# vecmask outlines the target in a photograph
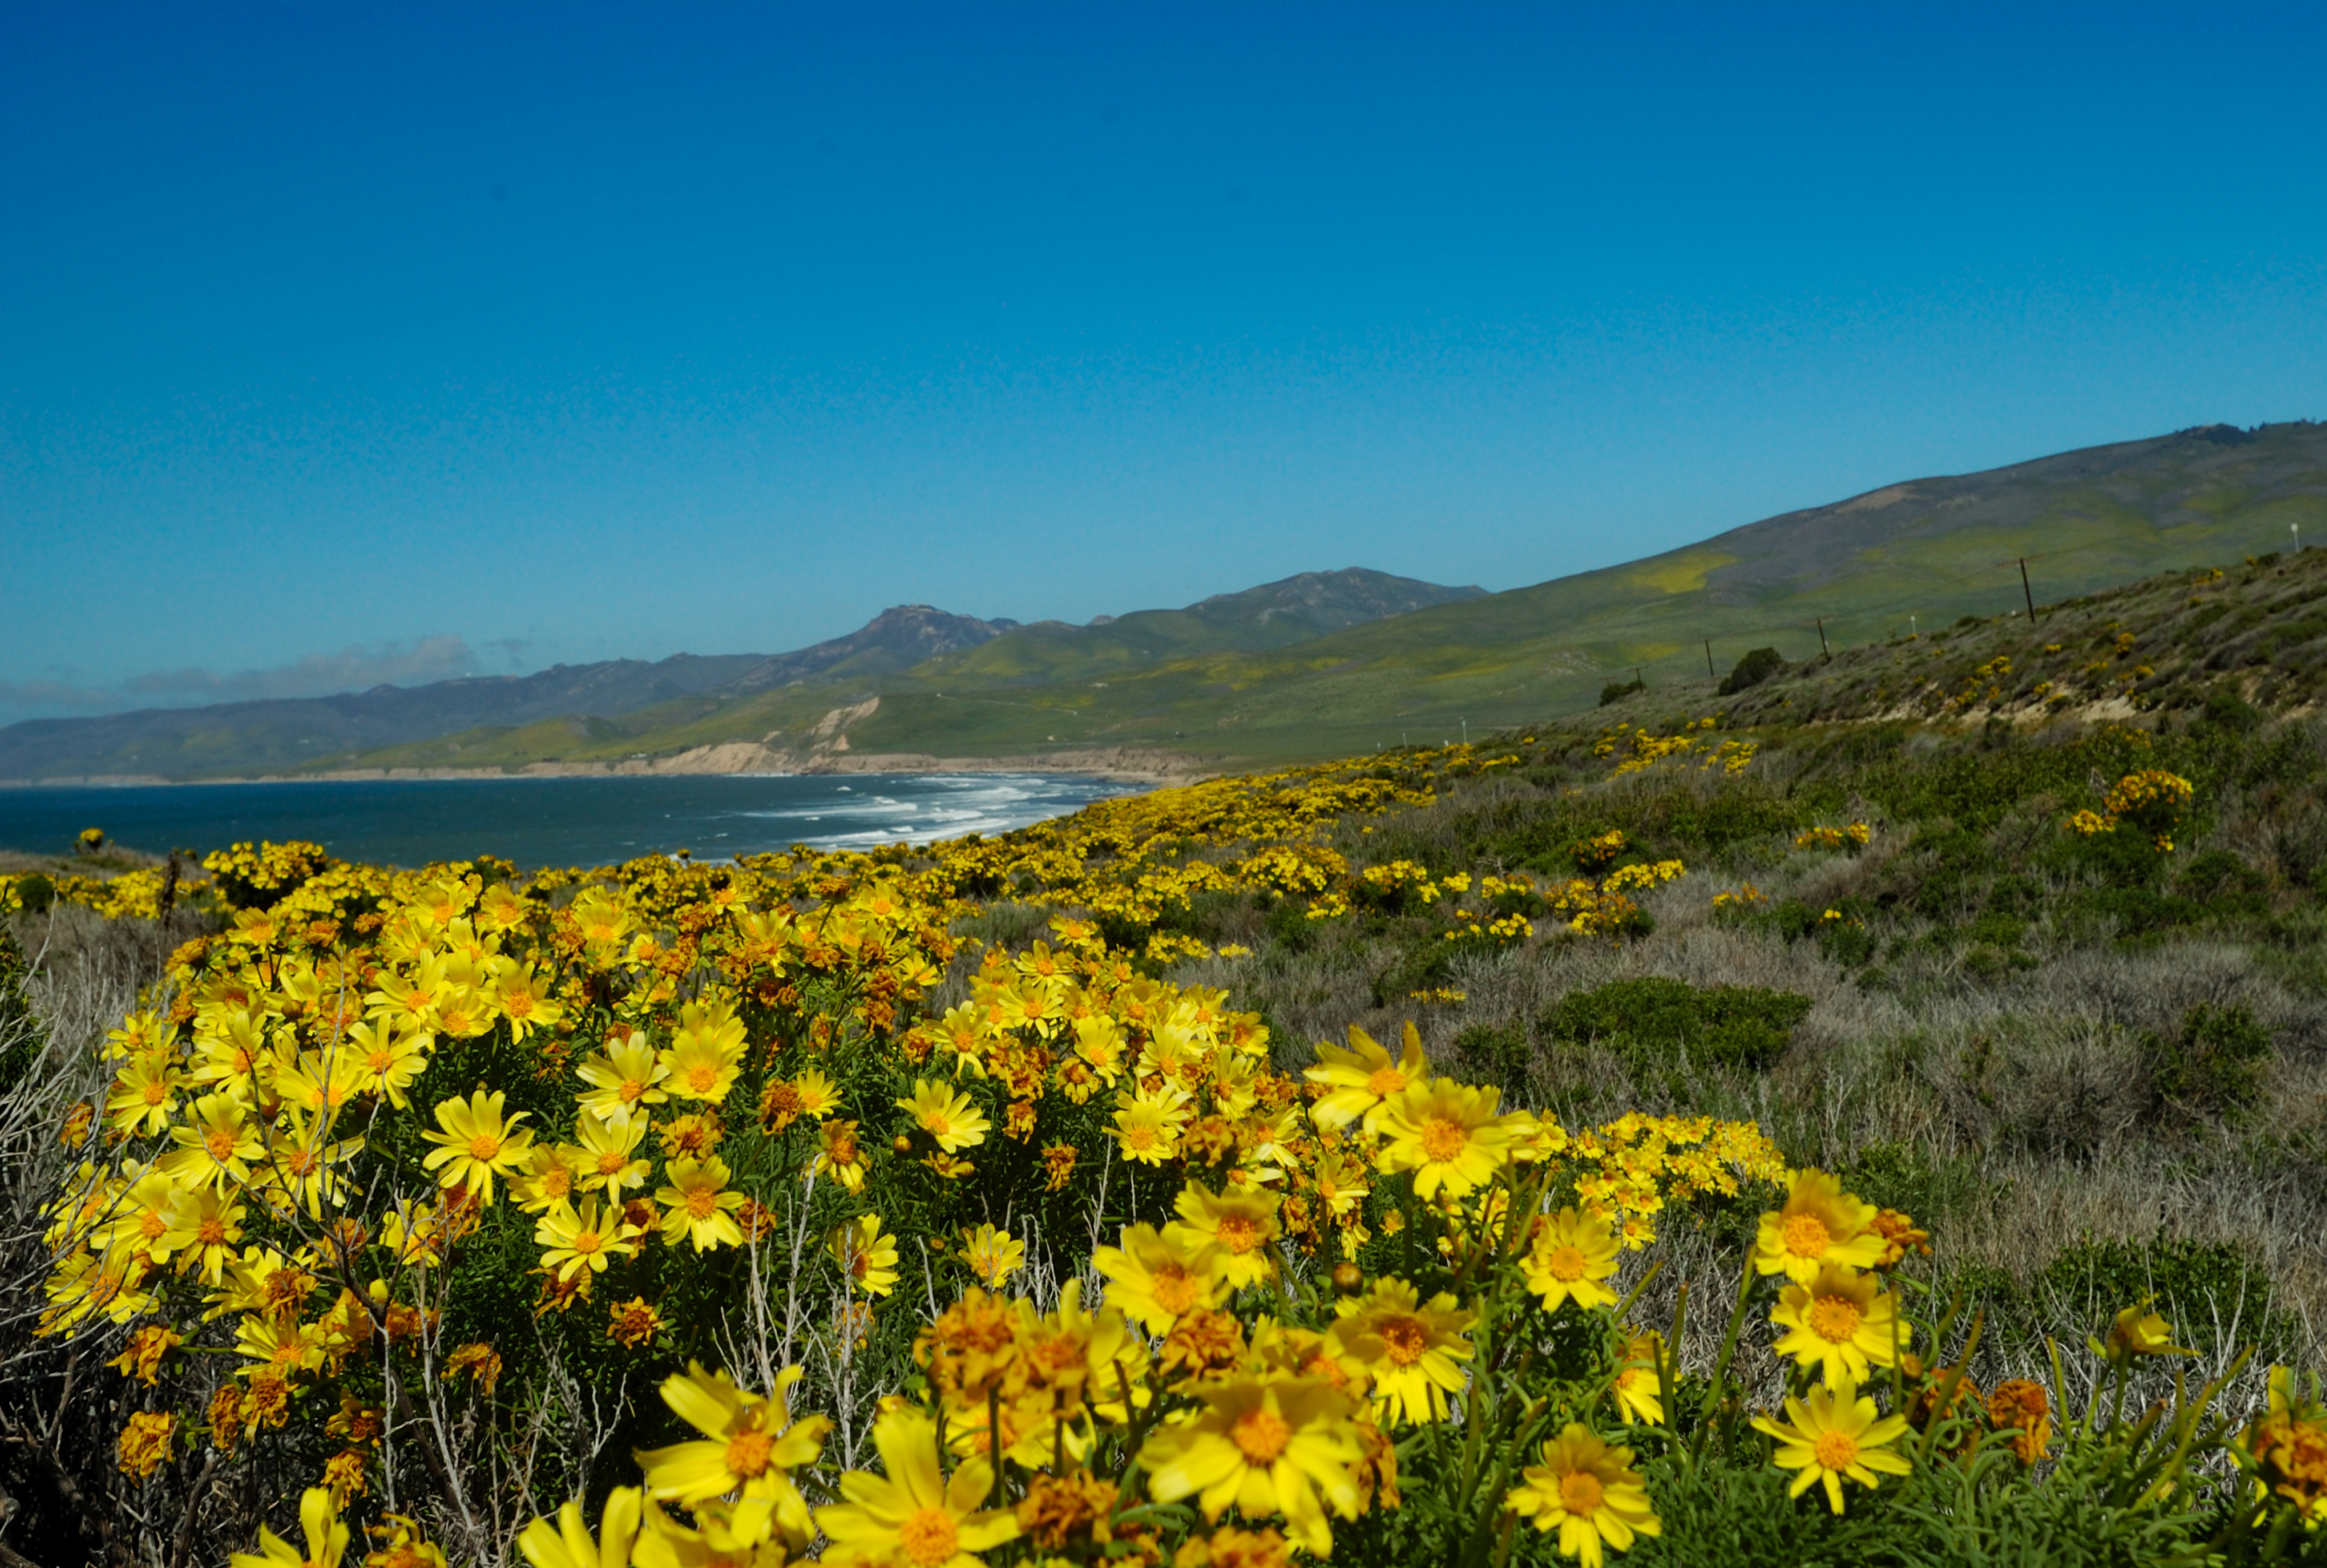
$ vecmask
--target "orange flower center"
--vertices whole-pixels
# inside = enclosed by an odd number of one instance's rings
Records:
[[[603,1245],[601,1233],[594,1229],[584,1228],[577,1231],[573,1240],[571,1249],[577,1255],[587,1255],[599,1252]]]
[[[1384,1326],[1380,1331],[1388,1358],[1398,1367],[1410,1367],[1421,1358],[1428,1346],[1427,1330],[1417,1319],[1399,1318]]]
[[[686,1200],[686,1209],[692,1219],[703,1219],[711,1217],[717,1209],[717,1191],[706,1186],[698,1186],[688,1190]],[[852,1273],[862,1274],[860,1270],[852,1265]]]
[[[537,1187],[541,1195],[553,1200],[569,1196],[572,1190],[572,1171],[562,1166],[554,1166],[538,1179]]]
[[[1814,1445],[1814,1452],[1818,1464],[1825,1470],[1835,1471],[1844,1470],[1858,1461],[1859,1445],[1857,1439],[1848,1433],[1830,1430],[1820,1433]]]
[[[1250,1251],[1259,1244],[1261,1237],[1260,1227],[1255,1220],[1241,1215],[1230,1215],[1220,1218],[1218,1230],[1219,1242],[1231,1253],[1240,1255]]]
[[[471,1139],[468,1147],[471,1157],[481,1162],[491,1162],[500,1155],[501,1142],[499,1136],[489,1133],[480,1133]]]
[[[1554,1278],[1564,1283],[1572,1283],[1584,1278],[1587,1268],[1587,1261],[1581,1250],[1574,1245],[1562,1245],[1551,1250],[1545,1260],[1545,1270]]]
[[[1377,1069],[1367,1078],[1366,1088],[1368,1093],[1380,1098],[1386,1098],[1402,1090],[1406,1082],[1405,1074],[1396,1067]]]
[[[369,1054],[367,1062],[370,1071],[376,1075],[384,1075],[396,1064],[392,1052],[383,1050],[377,1050]]]
[[[1182,1268],[1173,1266],[1167,1271],[1155,1274],[1151,1293],[1158,1306],[1174,1317],[1185,1313],[1199,1300],[1201,1290],[1197,1280]]]
[[[628,1162],[628,1157],[623,1152],[616,1150],[603,1151],[597,1157],[596,1169],[600,1175],[611,1176],[621,1171]]]
[[[959,1547],[959,1529],[953,1517],[941,1507],[923,1507],[908,1517],[900,1526],[900,1542],[907,1557],[925,1568],[935,1568],[957,1556]]]
[[[1264,1408],[1256,1408],[1237,1418],[1230,1429],[1231,1439],[1250,1464],[1261,1466],[1272,1464],[1283,1454],[1289,1444],[1292,1433],[1286,1423],[1275,1414]]]
[[[225,1227],[221,1219],[215,1218],[205,1218],[200,1221],[196,1228],[196,1235],[200,1243],[206,1246],[223,1245],[227,1239]]]
[[[140,1233],[148,1240],[157,1239],[166,1232],[167,1227],[161,1215],[148,1209],[140,1218]]]
[[[642,1081],[632,1079],[626,1079],[618,1086],[616,1091],[617,1097],[626,1105],[635,1104],[642,1097],[646,1087]]]
[[[767,1433],[755,1428],[746,1428],[731,1437],[724,1452],[724,1465],[729,1471],[746,1479],[754,1479],[765,1472],[769,1467],[772,1441]]]
[[[938,1111],[928,1111],[921,1115],[921,1125],[932,1137],[942,1140],[951,1135],[953,1130],[951,1122],[944,1113]]]
[[[1424,1124],[1419,1141],[1427,1158],[1433,1163],[1444,1163],[1453,1162],[1466,1151],[1470,1142],[1469,1131],[1461,1125],[1445,1117],[1432,1117]]]
[[[707,1096],[714,1087],[719,1075],[719,1069],[714,1064],[697,1064],[688,1069],[687,1079],[690,1088],[698,1095]]]
[[[1804,1258],[1818,1258],[1823,1256],[1831,1244],[1831,1234],[1826,1224],[1815,1215],[1801,1213],[1790,1216],[1784,1220],[1782,1230],[1783,1244],[1790,1255]]]
[[[204,1137],[204,1146],[216,1161],[224,1163],[233,1157],[238,1141],[235,1130],[231,1127],[212,1126]]]
[[[148,1081],[143,1087],[142,1096],[145,1104],[150,1106],[162,1105],[167,1097],[167,1087],[162,1081]]]
[[[1134,1126],[1125,1132],[1123,1140],[1126,1145],[1134,1152],[1146,1152],[1155,1147],[1157,1140],[1157,1131],[1152,1126]]]
[[[1832,1343],[1847,1343],[1856,1332],[1864,1315],[1856,1302],[1849,1297],[1825,1295],[1815,1298],[1806,1316],[1807,1324],[1814,1334]]]
[[[1579,1470],[1562,1477],[1558,1487],[1563,1506],[1572,1514],[1587,1517],[1602,1507],[1604,1497],[1604,1489],[1599,1478],[1591,1472]]]

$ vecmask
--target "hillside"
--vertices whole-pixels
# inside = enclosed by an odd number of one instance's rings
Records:
[[[918,667],[939,671],[992,644],[1006,646],[973,677],[992,686],[1081,678],[1220,650],[1266,650],[1417,608],[1482,597],[1478,587],[1447,587],[1358,568],[1300,575],[1173,610],[1099,618],[1088,627],[972,618],[919,604],[890,608],[856,632],[789,653],[693,656],[558,667],[527,677],[481,677],[306,699],[285,699],[25,723],[0,729],[0,780],[103,778],[204,779],[319,771],[350,766],[491,766],[564,758],[619,760],[685,749],[698,733],[713,743],[796,733],[812,745],[818,721]]]
[[[2227,562],[2284,546],[2294,524],[2327,541],[2327,426],[2300,422],[2245,431],[2219,426],[2075,452],[1977,474],[1906,481],[1830,505],[1774,517],[1664,555],[1509,592],[1425,606],[1266,647],[1211,634],[1202,605],[1087,628],[1033,626],[895,677],[804,684],[751,704],[640,711],[596,734],[573,729],[474,736],[362,759],[372,765],[502,764],[682,755],[690,750],[740,743],[778,765],[838,766],[842,760],[1054,756],[1063,748],[1154,747],[1197,754],[1224,767],[1331,756],[1410,741],[1420,743],[1590,707],[1609,678],[1640,670],[1652,688],[1708,680],[1750,648],[1771,644],[1796,661],[1818,650],[1821,619],[1829,647],[1845,649],[2021,604],[2023,558],[2039,602],[2093,593],[2166,569]]]

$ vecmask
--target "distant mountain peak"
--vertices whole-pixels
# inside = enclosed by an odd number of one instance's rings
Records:
[[[763,658],[735,679],[729,689],[742,694],[792,684],[827,673],[861,674],[892,673],[934,658],[976,647],[1019,626],[1020,622],[1004,617],[989,621],[955,614],[923,602],[886,608],[855,632],[799,650]]]
[[[1238,592],[1213,595],[1188,607],[1190,612],[1213,619],[1255,620],[1264,624],[1281,619],[1294,621],[1323,633],[1436,605],[1484,597],[1486,591],[1477,585],[1448,586],[1354,566],[1337,570],[1307,572]]]

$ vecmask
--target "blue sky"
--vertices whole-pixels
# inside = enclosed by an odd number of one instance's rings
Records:
[[[1175,6],[0,6],[0,537],[10,635],[0,642],[0,719],[674,652],[774,651],[851,630],[888,603],[1076,621],[1347,564],[1501,589],[1604,564],[1895,481],[2201,424],[2327,416],[2327,127],[2314,68],[2327,54],[2327,8]]]

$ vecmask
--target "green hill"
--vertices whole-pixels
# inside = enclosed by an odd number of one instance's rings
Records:
[[[1323,630],[1287,616],[1285,640],[1257,646],[1256,621],[1194,608],[1135,615],[1099,627],[1028,626],[898,674],[821,679],[740,700],[694,698],[621,717],[608,734],[477,733],[360,759],[367,765],[500,764],[663,756],[724,742],[751,742],[794,761],[830,761],[842,738],[849,753],[1007,759],[1087,747],[1151,747],[1192,753],[1225,767],[1337,755],[1408,739],[1418,743],[1591,707],[1606,682],[1640,671],[1652,688],[1684,685],[1709,695],[1708,667],[1723,675],[1747,649],[1768,644],[1797,662],[1827,646],[1839,651],[2023,606],[2022,561],[2039,604],[2070,599],[2167,569],[2230,562],[2288,545],[2293,524],[2327,544],[2327,425],[2299,422],[2242,432],[2224,425],[2070,453],[1978,474],[1905,481],[1836,503],[1752,523],[1696,545],[1611,568]]]

